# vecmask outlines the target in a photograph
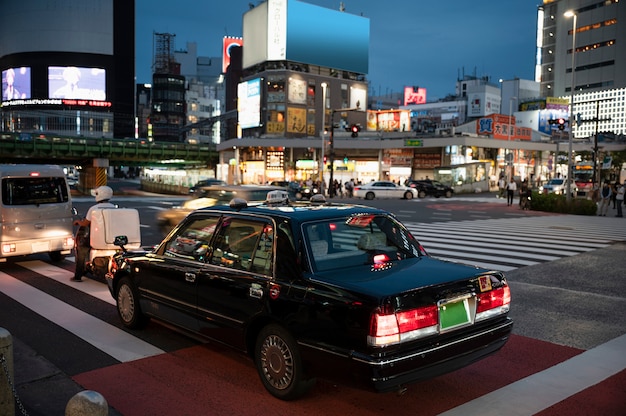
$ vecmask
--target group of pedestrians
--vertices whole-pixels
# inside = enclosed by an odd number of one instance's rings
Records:
[[[518,190],[518,186],[516,181],[511,177],[507,183],[503,175],[499,178],[498,185],[499,191],[498,198],[503,198],[505,193],[507,198],[507,206],[512,206],[514,202],[515,195]],[[519,205],[520,209],[528,209],[530,193],[531,189],[526,179],[525,179],[520,183],[519,190]]]
[[[626,180],[621,184],[616,183],[612,185],[607,181],[604,182],[601,189],[597,192],[597,196],[594,196],[594,200],[598,203],[598,216],[606,216],[612,201],[613,203],[613,209],[617,209],[617,213],[616,217],[623,217],[623,210],[624,198],[626,190]]]

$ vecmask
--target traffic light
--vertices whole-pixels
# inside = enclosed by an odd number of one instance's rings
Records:
[[[560,117],[557,121],[559,131],[560,130],[564,130],[565,128],[565,123],[566,123],[565,119],[561,118]]]
[[[358,125],[354,124],[351,127],[351,137],[356,138],[354,137],[358,137],[358,134],[360,130],[360,128]]]

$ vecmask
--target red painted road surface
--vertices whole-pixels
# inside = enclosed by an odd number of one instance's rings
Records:
[[[75,376],[74,380],[85,388],[101,393],[110,405],[125,416],[194,415],[291,415],[308,416],[359,415],[428,416],[444,412],[579,355],[585,351],[515,335],[513,335],[506,346],[495,355],[459,371],[408,387],[406,394],[399,396],[394,393],[378,394],[321,381],[302,399],[292,402],[284,402],[270,396],[262,386],[251,360],[233,351],[215,345],[200,345],[171,353],[104,368]],[[541,416],[567,415],[572,416],[615,416],[626,415],[626,371],[622,371],[610,378],[540,412]]]

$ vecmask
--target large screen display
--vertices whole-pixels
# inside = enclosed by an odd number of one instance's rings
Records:
[[[106,71],[101,68],[93,68],[69,66],[52,66],[48,68],[48,84],[49,98],[63,98],[93,100],[106,100]]]
[[[5,101],[19,99],[31,99],[31,69],[28,67],[21,67],[19,68],[9,68],[2,71],[2,92],[3,90],[2,100]]]
[[[368,73],[370,24],[368,18],[334,10],[294,0],[269,0],[243,14],[243,35],[246,45],[243,50],[243,68],[250,67],[261,62],[286,60],[367,74]]]
[[[259,78],[252,80],[243,82],[238,85],[238,110],[239,124],[242,129],[258,127],[260,126],[261,108],[261,79]]]

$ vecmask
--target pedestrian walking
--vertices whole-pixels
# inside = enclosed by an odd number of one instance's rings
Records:
[[[498,198],[504,198],[506,187],[506,182],[503,176],[500,176],[500,178],[498,182],[498,187],[499,191]]]
[[[521,184],[520,186],[519,197],[519,205],[520,209],[522,209],[522,205],[528,193],[529,187],[528,183],[526,179],[524,179]]]
[[[615,196],[616,201],[617,213],[616,217],[623,217],[622,207],[624,203],[624,198],[626,190],[626,179],[623,184],[619,185],[618,186],[617,192]]]
[[[608,182],[604,182],[602,188],[600,192],[600,199],[601,197],[599,211],[598,216],[605,216],[610,204],[612,194],[612,190]]]
[[[517,185],[513,178],[511,178],[506,188],[507,192],[507,206],[511,206],[513,203],[515,193],[517,189]]]

